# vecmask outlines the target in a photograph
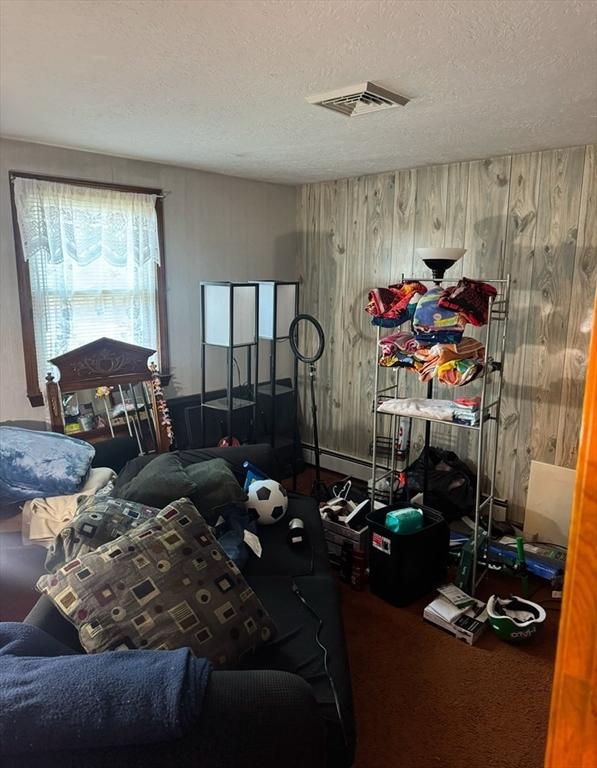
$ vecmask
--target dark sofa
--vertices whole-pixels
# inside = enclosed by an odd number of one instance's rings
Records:
[[[349,669],[337,588],[330,569],[316,502],[310,498],[291,493],[287,518],[276,525],[260,527],[263,557],[251,558],[244,574],[278,626],[276,639],[244,662],[243,670],[212,672],[200,721],[195,731],[179,741],[143,747],[27,756],[30,768],[58,768],[107,766],[111,768],[171,766],[209,768],[348,768],[354,760],[355,730]],[[243,460],[249,460],[273,477],[278,473],[270,446],[257,445],[237,448],[188,450],[178,453],[184,465],[219,457],[227,458],[240,482],[244,478]],[[44,595],[25,620],[41,628],[76,650],[81,650],[76,632]],[[286,541],[289,520],[294,517],[303,519],[311,544],[301,551],[290,549]],[[127,464],[117,480],[122,483],[137,473],[153,457],[140,457]],[[323,654],[316,635],[327,650],[330,681],[324,667]]]

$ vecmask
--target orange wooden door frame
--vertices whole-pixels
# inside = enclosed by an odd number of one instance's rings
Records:
[[[597,300],[596,296],[585,390],[575,489],[558,645],[557,650],[545,762],[545,768],[595,768],[597,764]]]

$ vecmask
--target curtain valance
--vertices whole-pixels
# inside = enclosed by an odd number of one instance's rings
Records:
[[[59,264],[68,258],[83,266],[101,258],[113,266],[143,265],[149,262],[160,264],[155,195],[117,191],[107,188],[94,188],[21,177],[14,177],[14,195],[25,261],[41,259],[48,263]]]

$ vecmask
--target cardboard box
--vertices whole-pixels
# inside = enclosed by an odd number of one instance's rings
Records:
[[[475,643],[487,628],[487,613],[485,609],[485,604],[477,600],[467,608],[459,610],[448,600],[441,595],[424,608],[423,618],[427,621],[471,645]]]
[[[339,565],[341,552],[344,542],[350,542],[353,549],[358,549],[367,552],[368,532],[368,526],[366,525],[356,531],[345,525],[324,519],[322,521],[326,543],[330,560],[334,565]]]

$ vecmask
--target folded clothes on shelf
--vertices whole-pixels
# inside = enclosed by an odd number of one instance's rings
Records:
[[[433,419],[438,419],[444,421],[452,421],[455,408],[454,402],[450,400],[445,400],[421,398],[394,398],[383,401],[378,407],[378,412],[414,417]]]
[[[438,367],[454,360],[472,359],[482,361],[485,355],[483,344],[477,340],[470,337],[463,337],[459,343],[445,344],[435,344],[430,347],[424,347],[417,341],[418,347],[413,353],[415,360],[415,367],[421,381],[426,382],[432,379],[438,371]]]
[[[495,287],[487,283],[463,277],[456,286],[445,289],[439,299],[439,306],[443,309],[457,311],[470,325],[481,326],[486,324],[488,319],[488,302],[490,297],[496,297],[497,291]]]
[[[378,362],[381,367],[390,368],[398,367],[413,368],[415,362],[413,356],[397,351],[386,355],[382,354],[380,357]]]
[[[373,316],[373,323],[386,327],[395,327],[412,318],[420,297],[428,290],[422,283],[415,281],[406,281],[399,284],[390,286],[386,288],[376,288],[369,291],[368,303],[364,311]]]
[[[475,397],[469,398],[463,397],[461,398],[456,398],[454,402],[455,408],[453,416],[454,422],[472,426],[478,425],[480,420],[480,410],[481,397]]]
[[[473,426],[478,426],[480,419],[480,415],[479,411],[471,413],[462,412],[456,408],[453,415],[453,422],[464,425]]]
[[[417,341],[427,343],[458,343],[462,338],[465,322],[458,312],[441,307],[439,302],[445,290],[440,287],[429,290],[420,298],[417,304],[413,319],[413,327]]]
[[[419,345],[414,338],[413,333],[402,331],[398,331],[380,339],[379,346],[382,354],[390,354],[397,351],[411,355],[417,351]]]
[[[474,397],[460,397],[455,399],[454,402],[457,408],[472,411],[479,410],[481,403],[481,396],[476,396]]]
[[[440,382],[452,386],[462,386],[469,383],[481,375],[484,369],[483,363],[478,360],[472,359],[466,359],[464,360],[452,360],[437,367],[437,377]]]
[[[401,366],[412,367],[414,363],[413,352],[417,349],[418,345],[414,339],[414,335],[408,332],[398,331],[382,338],[379,343],[380,352],[379,365],[383,367],[390,367]]]

